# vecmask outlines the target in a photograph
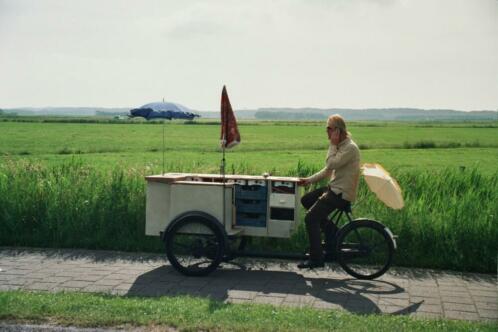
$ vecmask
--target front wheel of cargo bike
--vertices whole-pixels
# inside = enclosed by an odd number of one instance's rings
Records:
[[[224,257],[225,239],[222,232],[213,221],[201,216],[193,216],[178,221],[168,231],[165,237],[166,247],[166,253],[169,261],[176,270],[185,275],[190,276],[204,276],[210,273],[218,267]]]

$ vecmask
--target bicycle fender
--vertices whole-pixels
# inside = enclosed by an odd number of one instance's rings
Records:
[[[174,227],[174,225],[183,220],[189,218],[201,217],[202,218],[208,220],[215,225],[216,228],[222,233],[226,243],[228,243],[228,237],[225,229],[221,223],[217,219],[211,215],[205,212],[199,211],[188,211],[177,216],[172,220],[166,228],[162,235],[162,240],[164,241],[168,232]]]

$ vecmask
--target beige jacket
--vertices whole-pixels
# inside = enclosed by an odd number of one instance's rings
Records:
[[[317,182],[325,178],[330,178],[329,186],[331,190],[337,194],[342,193],[342,198],[351,202],[355,201],[359,181],[360,171],[360,154],[359,149],[355,142],[350,138],[348,137],[336,146],[331,144],[329,147],[326,159],[326,165],[323,169],[306,179],[311,183]]]

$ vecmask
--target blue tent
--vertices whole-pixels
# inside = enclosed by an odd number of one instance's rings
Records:
[[[182,105],[176,103],[166,102],[153,102],[134,109],[130,110],[130,117],[142,117],[147,120],[158,119],[184,119],[191,120],[196,117],[200,117],[200,115],[194,113],[188,108]]]

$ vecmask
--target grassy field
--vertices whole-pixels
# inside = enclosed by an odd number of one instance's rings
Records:
[[[136,124],[26,123],[0,122],[0,158],[40,160],[55,163],[75,157],[101,167],[111,168],[117,164],[138,168],[150,167],[157,172],[162,166],[162,125]],[[482,172],[493,173],[498,163],[498,128],[494,124],[470,123],[466,127],[461,124],[444,126],[398,123],[381,124],[373,123],[354,123],[349,127],[354,139],[362,149],[362,162],[379,162],[389,169],[410,169],[429,170],[447,167],[476,167]],[[248,123],[241,122],[240,126],[243,142],[239,147],[228,152],[227,162],[237,168],[243,165],[247,170],[256,174],[267,171],[277,174],[283,174],[296,167],[299,160],[321,167],[326,151],[327,143],[323,124],[311,122],[299,123],[278,123],[270,122]],[[189,125],[168,122],[165,126],[165,136],[166,146],[165,159],[169,167],[201,168],[207,171],[217,171],[220,163],[219,142],[219,125],[204,123]]]
[[[163,247],[157,238],[144,237],[145,209],[144,175],[160,173],[162,126],[149,124],[53,123],[0,122],[0,245],[95,248],[125,250],[162,251]],[[355,215],[381,220],[399,235],[399,249],[394,260],[397,265],[453,269],[465,271],[496,272],[498,247],[498,149],[498,128],[492,123],[425,124],[421,123],[356,123],[349,128],[358,144],[369,147],[362,150],[362,162],[380,162],[398,179],[404,191],[406,207],[400,211],[394,211],[382,206],[361,182],[359,202],[354,208]],[[268,171],[274,174],[292,176],[307,176],[322,167],[327,145],[323,125],[316,123],[265,123],[240,123],[243,144],[227,153],[228,172],[239,174],[259,174]],[[189,125],[168,122],[165,127],[167,145],[165,171],[204,172],[218,172],[220,157],[218,146],[219,125],[207,123]],[[281,250],[303,251],[307,243],[305,230],[301,226],[291,240],[260,242],[259,245]]]
[[[479,322],[421,319],[404,316],[376,315],[358,315],[338,311],[307,308],[289,308],[258,304],[229,304],[214,300],[184,296],[154,298],[122,297],[96,294],[64,293],[52,294],[46,293],[10,292],[0,292],[0,320],[4,319],[42,323],[47,322],[54,324],[91,327],[116,326],[145,326],[149,329],[173,327],[188,331],[356,331],[495,331],[496,325],[490,322]]]

